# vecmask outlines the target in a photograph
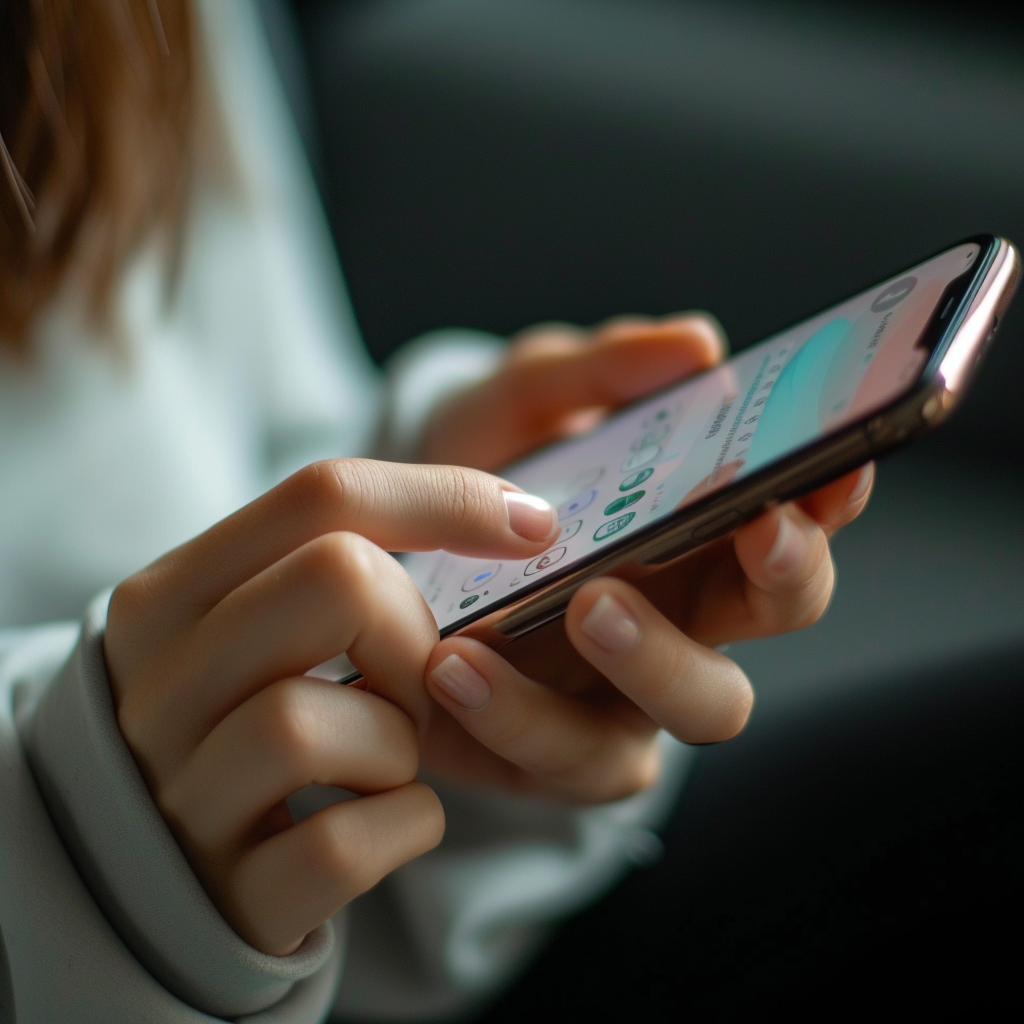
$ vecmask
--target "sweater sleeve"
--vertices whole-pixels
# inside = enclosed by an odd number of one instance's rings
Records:
[[[431,413],[447,397],[484,380],[500,366],[506,351],[506,340],[484,332],[465,329],[444,329],[427,333],[402,346],[388,362],[382,431],[377,446],[377,455],[394,461],[417,462],[422,435]]]
[[[0,918],[20,1021],[104,1021],[237,1019],[280,1024],[313,1024],[327,1014],[340,972],[341,949],[331,923],[316,929],[290,957],[272,957],[249,946],[231,930],[206,895],[152,801],[144,781],[117,728],[101,649],[108,594],[93,603],[78,636],[31,632],[10,642],[0,664],[0,681],[3,766],[0,837]],[[75,1006],[72,1016],[57,1008]]]
[[[658,784],[641,794],[603,806],[578,809],[540,799],[487,792],[427,779],[442,798],[447,820],[446,839],[435,850],[398,869],[385,882],[350,906],[349,950],[344,983],[339,994],[337,1009],[358,1019],[397,1021],[437,1019],[464,1012],[494,995],[529,960],[558,921],[600,897],[632,867],[655,861],[662,847],[654,831],[668,815],[686,775],[693,750],[662,733],[665,770]]]

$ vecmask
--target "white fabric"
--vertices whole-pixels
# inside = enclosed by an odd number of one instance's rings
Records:
[[[120,302],[123,350],[99,343],[69,296],[53,307],[39,326],[35,358],[25,365],[0,352],[0,925],[14,987],[19,1024],[211,1020],[211,1014],[276,1024],[304,1024],[323,1019],[337,991],[336,1012],[380,1019],[417,1019],[469,1005],[509,976],[553,919],[590,899],[625,869],[676,788],[688,755],[679,744],[668,744],[672,768],[658,791],[611,806],[575,811],[540,801],[490,795],[438,784],[450,824],[446,840],[436,851],[401,869],[333,922],[338,941],[330,948],[327,929],[294,959],[266,957],[245,946],[216,915],[158,818],[112,720],[101,655],[102,599],[81,629],[58,621],[78,618],[94,595],[243,504],[297,466],[319,457],[367,453],[388,390],[394,451],[409,453],[429,408],[449,390],[485,376],[501,357],[498,340],[459,332],[420,343],[394,362],[386,387],[361,348],[311,180],[252,11],[246,0],[206,0],[201,7],[213,91],[225,132],[233,181],[210,174],[198,188],[179,292],[169,309],[162,300],[162,272],[155,252],[141,254],[126,276]]]
[[[490,375],[499,366],[504,354],[504,345],[495,337],[478,331],[462,330],[431,331],[403,347],[389,361],[389,384],[382,444],[388,455],[397,461],[415,461],[421,426],[441,399]]]
[[[208,1013],[236,1017],[280,1002],[296,982],[311,977],[332,959],[335,933],[329,924],[313,931],[294,954],[286,957],[267,956],[247,945],[227,925],[205,893],[150,798],[146,784],[118,730],[103,656],[103,638],[109,594],[102,594],[88,609],[77,646],[58,674],[40,693],[22,694],[23,739],[34,776],[55,825],[84,880],[106,917],[154,977],[182,999]]]

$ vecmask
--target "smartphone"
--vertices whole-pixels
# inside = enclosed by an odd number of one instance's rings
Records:
[[[636,582],[775,505],[800,496],[936,427],[959,402],[1011,299],[1020,275],[1020,257],[1011,242],[994,236],[978,236],[963,241],[874,286],[748,348],[723,363],[612,414],[591,431],[539,450],[497,473],[524,490],[545,498],[556,508],[561,532],[548,550],[528,561],[488,561],[439,552],[406,554],[400,559],[433,610],[441,635],[466,634],[497,648],[563,615],[574,590],[591,578],[609,574]]]

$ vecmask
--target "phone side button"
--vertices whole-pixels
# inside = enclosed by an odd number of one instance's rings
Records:
[[[731,509],[715,517],[709,522],[698,527],[693,531],[692,536],[693,541],[701,541],[708,538],[725,533],[742,522],[745,516],[737,509]]]

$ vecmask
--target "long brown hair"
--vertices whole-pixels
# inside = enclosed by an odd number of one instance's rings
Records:
[[[172,239],[180,222],[188,182],[196,79],[194,27],[189,0],[1,0],[0,15],[0,343],[25,349],[35,320],[72,274],[99,326],[109,321],[113,291],[126,257],[157,229],[165,227]]]

